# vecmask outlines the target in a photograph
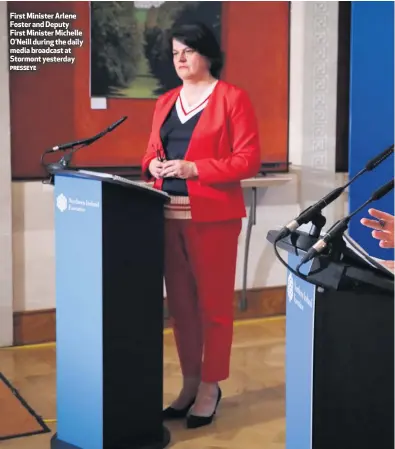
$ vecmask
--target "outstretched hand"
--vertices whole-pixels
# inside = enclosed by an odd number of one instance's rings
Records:
[[[369,228],[373,229],[372,234],[373,238],[380,240],[379,245],[383,248],[394,248],[394,216],[385,212],[373,208],[368,211],[370,215],[376,219],[371,219],[365,218],[361,219],[361,224]]]

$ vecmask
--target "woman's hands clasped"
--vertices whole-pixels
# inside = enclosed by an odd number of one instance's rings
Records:
[[[181,160],[177,160],[161,161],[157,159],[154,159],[150,162],[149,169],[153,177],[157,179],[164,178],[172,178],[189,179],[197,177],[198,175],[196,164],[193,162]]]
[[[149,165],[149,170],[152,176],[157,179],[161,178],[161,174],[163,170],[165,162],[163,162],[155,158],[153,159],[152,159]]]

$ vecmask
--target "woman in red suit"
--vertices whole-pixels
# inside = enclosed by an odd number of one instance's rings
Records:
[[[144,178],[148,181],[154,179],[154,187],[167,192],[172,199],[165,209],[165,281],[169,308],[183,376],[183,387],[178,397],[164,412],[164,419],[186,418],[188,427],[193,428],[211,423],[221,397],[220,381],[228,378],[233,331],[233,303],[238,239],[246,212],[240,180],[257,175],[260,168],[260,150],[256,117],[249,98],[243,90],[218,79],[222,66],[222,53],[214,36],[208,28],[200,23],[181,25],[171,33],[171,44],[175,69],[182,82],[182,86],[167,92],[157,100],[148,147],[142,162]]]

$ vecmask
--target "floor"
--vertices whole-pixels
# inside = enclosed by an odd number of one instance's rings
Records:
[[[285,392],[284,388],[285,320],[282,316],[273,318],[236,323],[232,359],[232,371],[230,379],[222,383],[223,399],[218,410],[216,419],[211,426],[193,430],[184,429],[182,423],[172,423],[167,426],[171,432],[172,440],[168,448],[179,449],[285,449]],[[56,347],[52,344],[35,347],[0,349],[0,370],[13,384],[32,408],[45,419],[52,431],[56,432],[56,400],[55,365]],[[166,405],[175,397],[181,384],[176,351],[171,332],[165,330],[165,358],[164,401]],[[4,441],[0,443],[1,449],[45,449],[50,447],[51,432],[46,434]]]

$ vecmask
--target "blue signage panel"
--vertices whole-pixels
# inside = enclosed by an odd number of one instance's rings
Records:
[[[315,286],[304,281],[288,270],[287,276],[286,333],[286,449],[312,449],[312,415],[313,393],[313,367],[314,333]],[[295,269],[299,262],[300,258],[293,254],[289,254],[288,263],[291,268]],[[301,267],[300,273],[308,274],[312,264],[312,261]]]
[[[55,222],[56,244],[56,310],[57,354],[57,435],[58,439],[85,449],[101,449],[103,442],[103,413],[102,396],[103,386],[102,333],[102,206],[101,183],[97,181],[63,176],[57,176],[55,180]]]

